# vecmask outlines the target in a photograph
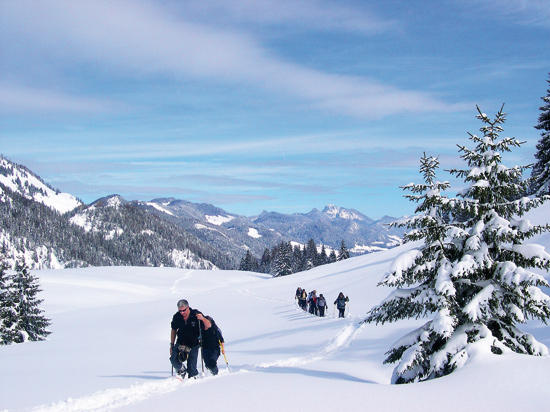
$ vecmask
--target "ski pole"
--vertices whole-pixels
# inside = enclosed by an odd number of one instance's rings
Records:
[[[336,308],[336,304],[334,304],[334,306],[332,315],[334,318]]]
[[[200,351],[201,363],[202,373],[204,373],[204,363],[203,354],[202,337],[202,333],[200,325],[201,320],[198,321],[199,327],[199,337]]]
[[[222,353],[224,357],[227,367],[229,372],[231,372],[229,367],[227,357],[226,358],[224,347],[220,340],[219,339],[219,344],[222,350]]]

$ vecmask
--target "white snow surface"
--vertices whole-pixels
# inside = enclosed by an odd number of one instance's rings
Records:
[[[171,211],[166,208],[165,208],[158,204],[153,202],[146,202],[144,203],[148,206],[150,206],[162,212],[172,216],[176,216]]]
[[[248,232],[248,236],[252,237],[253,238],[260,238],[262,237],[259,233],[257,229],[253,228],[249,228]]]
[[[220,226],[225,223],[227,223],[233,220],[235,218],[232,216],[225,216],[219,215],[213,216],[209,215],[205,215],[205,218],[209,223]]]
[[[0,411],[158,411],[179,410],[229,412],[254,411],[279,412],[319,405],[323,410],[366,411],[475,411],[492,412],[549,410],[550,356],[535,357],[507,352],[499,357],[481,349],[468,354],[464,367],[445,377],[419,384],[389,385],[394,365],[384,365],[385,353],[398,339],[425,323],[427,319],[409,320],[381,326],[359,324],[368,310],[383,300],[391,290],[377,285],[395,257],[414,246],[409,244],[391,250],[353,258],[282,278],[247,272],[229,271],[208,271],[168,268],[114,267],[32,271],[41,280],[43,306],[52,323],[48,340],[0,347]],[[169,350],[170,322],[180,298],[187,298],[192,306],[213,317],[224,333],[228,368],[223,357],[219,359],[220,374],[215,377],[206,372],[200,374],[199,379],[181,382],[170,377]],[[324,294],[329,304],[329,316],[322,318],[303,313],[295,304],[294,295],[297,286]],[[532,334],[541,342],[550,347],[550,328],[535,320],[519,327]],[[344,320],[333,317],[334,300],[340,290],[350,297],[347,316]],[[529,218],[536,224],[541,217],[548,222],[550,209],[546,207]],[[550,239],[544,235],[535,240],[549,249]]]
[[[31,173],[20,169],[17,165],[13,165],[13,174],[9,176],[0,175],[0,182],[12,190],[20,193],[27,198],[32,199],[45,205],[57,211],[62,214],[70,211],[83,204],[77,199],[68,193],[56,192],[46,185]],[[31,195],[27,188],[21,192],[21,188],[25,188],[29,186],[42,190],[43,193],[37,192]],[[5,167],[12,166],[6,159],[0,158],[0,166]],[[16,180],[20,181],[17,184]]]

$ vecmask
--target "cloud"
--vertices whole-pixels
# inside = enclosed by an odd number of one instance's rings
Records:
[[[1,82],[0,85],[0,113],[10,114],[23,113],[67,113],[71,114],[78,113],[103,113],[123,110],[124,104],[105,99],[92,98],[84,96],[74,96],[60,91],[41,88],[34,88]]]
[[[151,76],[167,76],[176,84],[184,84],[188,78],[249,87],[273,94],[297,104],[302,103],[328,113],[365,118],[378,118],[395,113],[442,112],[461,110],[461,106],[448,104],[424,91],[402,90],[364,77],[335,74],[312,68],[284,59],[260,43],[258,39],[243,31],[223,29],[191,21],[181,16],[170,14],[156,3],[138,2],[78,1],[64,2],[50,1],[30,2],[22,1],[2,3],[2,12],[6,14],[2,36],[16,40],[7,46],[13,56],[20,57],[21,50],[28,50],[29,59],[46,59],[49,66],[57,65],[61,76],[73,72],[83,65],[89,70],[117,77],[147,78]],[[309,0],[313,7],[310,21],[318,21],[314,15],[326,15],[319,24],[325,27],[329,25],[329,14],[335,11],[335,6]],[[293,20],[306,13],[304,8],[288,4],[286,15],[278,17],[272,16],[273,20]],[[331,24],[352,29],[352,13],[345,7]],[[262,3],[255,2],[256,8]]]

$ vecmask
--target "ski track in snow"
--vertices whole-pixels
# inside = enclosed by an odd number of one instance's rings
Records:
[[[189,278],[194,271],[195,270],[190,270],[186,272],[184,276],[176,280],[173,285],[171,289],[171,290],[173,294],[177,294],[179,291],[179,284]]]
[[[75,399],[71,398],[48,405],[44,405],[33,408],[32,412],[103,412],[126,406],[157,396],[172,392],[189,385],[206,383],[211,379],[218,379],[233,374],[254,372],[272,368],[295,366],[311,363],[327,357],[348,346],[364,328],[365,324],[348,323],[340,332],[336,334],[330,342],[316,351],[300,356],[254,365],[231,366],[233,370],[230,374],[228,369],[220,369],[218,376],[211,376],[205,377],[203,372],[203,379],[181,381],[174,377],[167,378],[161,381],[133,385],[127,388],[115,388],[103,390],[90,395]],[[185,277],[175,282],[174,289],[178,282],[185,279],[193,271],[189,271]],[[242,292],[261,298],[261,296],[252,294],[247,291]]]
[[[290,358],[268,363],[263,363],[255,366],[252,370],[258,370],[276,367],[285,367],[301,365],[320,360],[348,346],[363,329],[364,325],[356,325],[350,323],[333,338],[329,343],[319,350],[302,356]]]

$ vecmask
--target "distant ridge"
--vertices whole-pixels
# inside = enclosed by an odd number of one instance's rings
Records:
[[[217,268],[230,269],[235,267],[247,251],[258,257],[282,241],[305,245],[312,238],[317,245],[338,250],[343,239],[352,256],[393,248],[401,243],[403,229],[390,229],[387,224],[395,219],[387,216],[376,221],[355,210],[329,204],[321,211],[315,208],[307,213],[284,214],[264,211],[259,216],[247,217],[231,213],[213,205],[172,198],[159,198],[148,201],[128,201],[116,194],[103,197],[87,205],[71,195],[52,188],[29,169],[0,157],[0,187],[3,225],[0,229],[0,239],[12,263],[23,258],[34,268],[54,268],[102,265],[131,265]],[[23,206],[23,200],[40,204],[43,208]],[[42,228],[38,234],[29,222],[39,222],[34,225]],[[22,209],[21,213],[13,213],[13,208]]]

